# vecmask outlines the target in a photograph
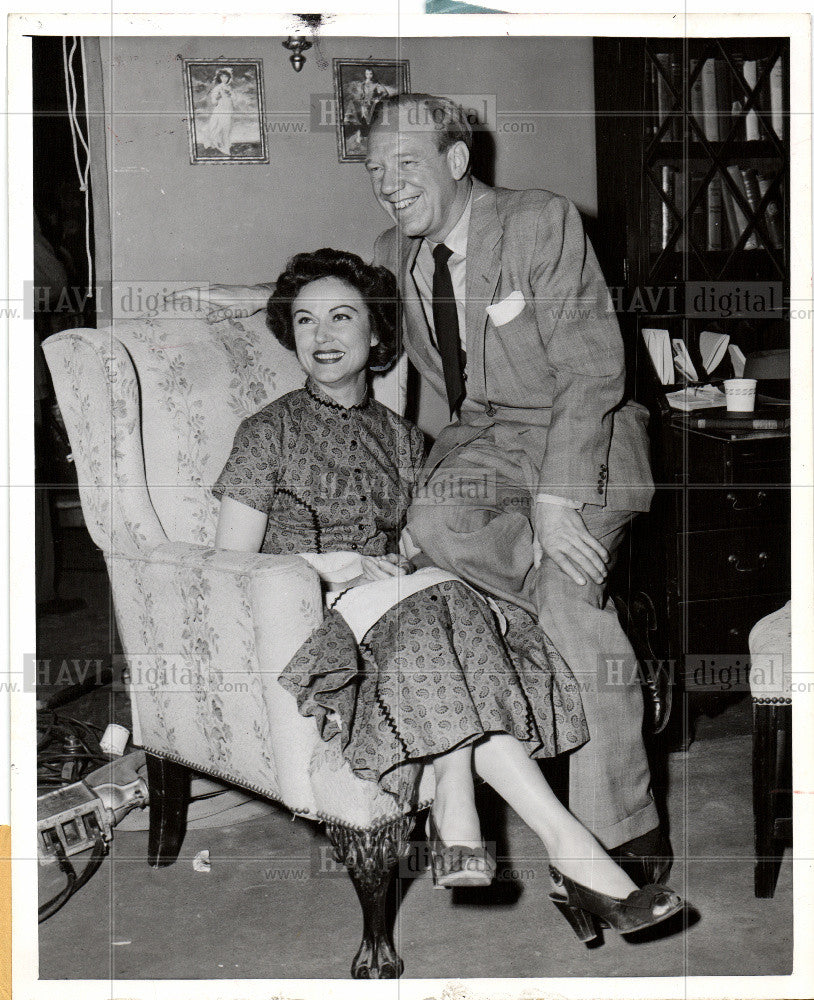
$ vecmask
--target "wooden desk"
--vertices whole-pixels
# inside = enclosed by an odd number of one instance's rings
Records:
[[[703,664],[730,667],[729,690],[748,690],[747,659],[739,677],[732,673],[740,655],[747,658],[749,629],[761,618],[781,606],[790,597],[790,432],[738,432],[691,429],[678,413],[663,420],[661,477],[650,513],[633,521],[630,563],[630,601],[638,631],[649,635],[649,649],[656,659],[668,660],[675,683],[674,713],[680,716],[681,694],[725,694],[713,671],[698,671]]]

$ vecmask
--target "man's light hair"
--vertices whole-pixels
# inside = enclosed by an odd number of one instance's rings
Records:
[[[401,131],[408,131],[411,124],[418,126],[431,125],[434,129],[439,152],[444,152],[457,142],[463,142],[471,154],[473,139],[473,133],[471,125],[463,109],[450,99],[423,93],[395,95],[385,98],[376,105],[371,122],[371,132],[377,128],[397,128]],[[416,109],[415,119],[410,121],[410,113],[411,109]],[[405,127],[402,112],[407,111],[408,121]]]

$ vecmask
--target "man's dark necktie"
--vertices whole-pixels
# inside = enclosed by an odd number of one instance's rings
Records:
[[[432,291],[433,301],[433,318],[436,339],[442,362],[444,377],[451,417],[459,408],[465,395],[464,388],[462,356],[457,310],[448,261],[453,252],[443,243],[436,246],[433,252],[435,266]]]

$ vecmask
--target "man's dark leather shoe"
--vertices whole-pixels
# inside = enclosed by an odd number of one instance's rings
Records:
[[[673,852],[668,838],[659,826],[647,833],[624,843],[609,852],[612,857],[640,887],[650,884],[664,883],[669,875],[673,860]]]

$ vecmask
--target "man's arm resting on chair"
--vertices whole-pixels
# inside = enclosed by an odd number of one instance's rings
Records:
[[[207,319],[211,324],[229,318],[244,318],[264,309],[275,286],[272,282],[253,285],[229,285],[213,284],[205,286],[194,286],[174,292],[166,298],[173,300],[189,299],[204,307],[208,306],[210,310]]]

